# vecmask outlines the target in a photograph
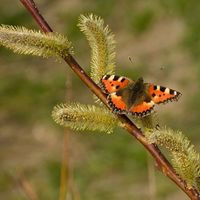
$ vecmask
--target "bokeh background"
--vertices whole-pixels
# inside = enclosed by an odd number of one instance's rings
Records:
[[[200,128],[199,120],[200,114],[200,92],[199,88],[200,80],[200,1],[190,0],[156,0],[152,1],[136,0],[111,0],[107,1],[99,0],[36,0],[42,13],[54,30],[66,35],[73,42],[75,57],[84,69],[89,73],[90,50],[87,41],[76,25],[80,14],[91,13],[101,16],[110,27],[114,34],[117,42],[117,74],[127,76],[134,79],[142,76],[146,81],[170,87],[182,92],[182,97],[179,102],[157,107],[160,124],[180,130],[189,137],[199,151],[200,138],[199,134]],[[57,104],[65,102],[66,96],[66,74],[71,73],[73,100],[83,103],[93,103],[92,94],[70,70],[64,62],[57,62],[53,59],[44,59],[36,57],[17,55],[1,47],[0,52],[0,200],[22,200],[31,199],[25,194],[27,190],[37,193],[38,199],[54,200],[59,198],[60,182],[60,172],[63,148],[63,135],[64,130],[55,124],[51,117],[51,109]],[[70,186],[75,197],[68,195],[69,199],[96,200],[120,200],[124,199],[128,200],[135,199],[179,200],[189,199],[175,185],[158,171],[154,172],[152,168],[153,162],[149,160],[147,153],[138,142],[123,130],[117,129],[111,135],[89,132],[68,134],[67,138],[68,144],[68,157],[71,179]],[[34,21],[21,4],[16,0],[9,3],[5,0],[0,0],[0,24],[21,25],[30,28],[39,29]]]

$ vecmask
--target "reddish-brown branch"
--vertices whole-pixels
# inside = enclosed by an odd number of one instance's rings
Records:
[[[39,12],[39,11],[36,6],[35,2],[32,0],[20,0],[21,2],[31,14],[34,18],[38,24],[40,28],[43,32],[53,32],[53,31],[46,21],[45,21],[43,17]]]
[[[128,119],[125,115],[118,115],[118,118],[123,122],[124,126],[124,128],[142,144],[149,152],[153,157],[158,165],[160,170],[168,177],[180,188],[193,200],[200,200],[200,198],[198,192],[193,188],[188,188],[185,184],[183,180],[179,178],[179,177],[175,172],[173,168],[169,162],[161,152],[158,147],[154,144],[149,144],[146,140],[141,131],[137,128],[133,122]],[[88,87],[92,92],[100,98],[105,105],[107,105],[106,96],[101,90],[94,82],[85,72],[71,55],[70,56],[66,56],[64,59],[66,62],[71,68]],[[52,30],[48,24],[41,15],[36,7],[36,6],[33,0],[20,0],[27,9],[32,15],[40,27],[44,32],[52,32]]]

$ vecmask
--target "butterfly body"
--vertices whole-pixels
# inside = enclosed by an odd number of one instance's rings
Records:
[[[144,83],[143,78],[139,78],[138,80],[134,81],[125,77],[123,77],[112,75],[105,75],[101,80],[101,85],[103,90],[108,94],[107,99],[110,106],[114,112],[121,114],[130,114],[138,116],[143,117],[151,113],[155,104],[164,103],[170,101],[177,101],[181,94],[174,90],[165,87],[152,84],[148,83]]]

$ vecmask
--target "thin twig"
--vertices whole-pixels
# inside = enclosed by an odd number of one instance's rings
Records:
[[[18,180],[21,187],[21,188],[24,192],[28,198],[28,199],[33,200],[38,200],[38,198],[37,194],[32,186],[32,185],[23,174],[21,174]]]
[[[156,184],[155,173],[155,169],[154,164],[151,157],[148,154],[147,156],[147,161],[148,175],[148,179],[149,195],[149,199],[152,200],[156,200]]]
[[[68,144],[69,146],[68,139],[69,134],[67,129],[64,129],[63,138],[62,156],[61,170],[60,175],[60,187],[59,200],[66,200],[67,193],[69,190],[69,152],[68,154],[69,149]]]
[[[74,190],[73,173],[73,169],[70,160],[70,138],[71,132],[68,128],[64,128],[63,138],[62,157],[61,169],[60,178],[60,187],[59,200],[67,200],[70,195],[77,195],[75,194],[74,193],[75,190]],[[71,73],[69,72],[67,73],[66,82],[66,98],[65,96],[66,102],[69,102],[72,98],[72,82]]]
[[[149,144],[146,140],[141,131],[137,128],[133,122],[128,119],[125,115],[118,115],[118,117],[124,125],[124,128],[142,144],[150,153],[154,158],[162,172],[167,176],[180,188],[193,200],[200,200],[200,198],[198,192],[193,188],[188,188],[185,184],[185,183],[175,172],[173,168],[169,162],[161,152],[158,147],[154,144]],[[99,97],[104,104],[108,106],[106,99],[106,96],[101,90],[94,82],[85,72],[71,55],[64,58],[66,62],[76,74],[88,87],[93,93]],[[44,32],[52,31],[52,30],[48,24],[41,15],[36,7],[36,6],[33,0],[20,0],[22,3],[26,8],[32,15],[40,27]]]

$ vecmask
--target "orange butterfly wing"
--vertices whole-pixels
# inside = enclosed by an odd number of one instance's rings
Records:
[[[127,114],[127,106],[125,102],[123,101],[122,97],[117,95],[116,92],[112,92],[114,93],[109,94],[107,98],[108,99],[108,103],[113,110],[113,112],[121,114]]]
[[[131,108],[130,107],[129,113],[130,113],[136,116],[143,117],[149,115],[153,110],[153,108],[155,104],[153,101],[148,102],[146,101],[142,101],[144,102],[139,103],[141,104],[135,105]]]
[[[110,75],[106,75],[101,79],[100,86],[106,93],[110,93],[118,91],[118,90],[123,88],[127,86],[130,82],[132,82],[131,80],[127,78],[122,76]]]
[[[180,99],[181,93],[175,90],[173,90],[169,88],[157,85],[151,84],[150,84],[148,89],[148,93],[151,97],[154,103],[158,104],[162,103],[166,103],[170,101],[178,101],[179,97]]]
[[[115,92],[108,95],[108,102],[110,106],[113,110],[113,112],[120,114],[131,114],[139,117],[143,117],[149,115],[153,110],[153,108],[155,104],[152,100],[150,102],[144,101],[137,105],[135,105],[129,109],[128,108],[126,104],[123,100],[122,97],[117,95],[116,92]]]

